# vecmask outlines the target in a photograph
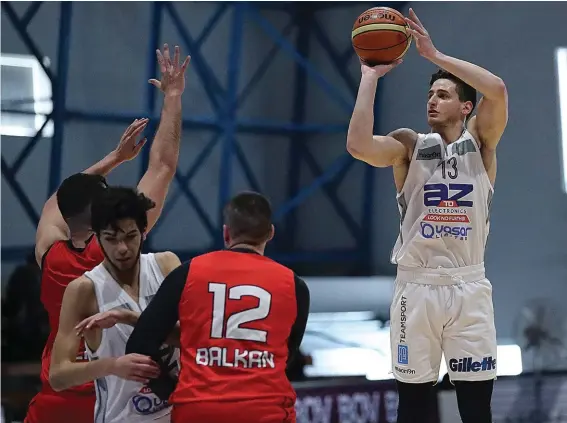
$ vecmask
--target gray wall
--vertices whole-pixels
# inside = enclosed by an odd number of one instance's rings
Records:
[[[561,242],[566,230],[567,196],[560,191],[558,110],[553,50],[557,46],[567,46],[567,31],[564,23],[567,7],[564,3],[541,3],[536,11],[545,18],[545,26],[533,24],[534,9],[527,4],[481,3],[417,3],[416,9],[440,51],[480,64],[502,77],[507,82],[510,98],[510,121],[499,150],[499,167],[487,261],[488,274],[493,282],[498,328],[503,336],[511,336],[512,321],[522,304],[533,296],[567,297],[567,271],[565,249]],[[144,113],[148,27],[150,20],[148,4],[122,3],[75,3],[68,94],[69,108],[110,112],[122,110]],[[384,132],[403,126],[426,131],[425,106],[428,76],[435,68],[411,49],[402,65],[385,78],[379,128]],[[71,122],[66,125],[63,175],[81,170],[113,148],[124,126],[112,124]],[[243,117],[289,119],[292,111],[291,89],[292,61],[280,52],[267,75],[238,114]],[[240,136],[241,144],[260,181],[277,206],[285,199],[287,140],[282,137]],[[355,245],[323,194],[318,192],[299,209],[299,245],[308,248]],[[377,180],[373,253],[377,272],[393,273],[387,260],[399,225],[390,170],[375,170]],[[183,197],[155,237],[157,248],[205,247],[211,240],[197,222],[195,213]],[[22,217],[20,207],[2,178],[2,245],[26,245],[33,241],[34,228]],[[45,198],[49,142],[42,142],[19,175],[38,211]],[[317,13],[317,17],[339,52],[348,47],[353,20],[365,7],[359,5]],[[56,57],[58,3],[45,3],[29,29],[53,64]],[[308,87],[307,121],[325,123],[348,122],[349,115],[339,108],[318,85],[311,81]],[[204,46],[204,55],[221,82],[225,82],[231,19],[227,14]],[[218,148],[191,184],[207,211],[217,216]],[[246,60],[242,62],[241,84],[245,83],[272,44],[256,24],[247,23],[244,36]],[[184,103],[186,114],[211,115],[211,109],[196,72],[190,69]],[[364,164],[356,164],[338,191],[356,217],[359,213]],[[309,144],[323,167],[344,152],[344,135],[314,137]],[[175,3],[195,37],[216,6],[209,3]],[[350,93],[317,41],[311,43],[311,60],[346,97]],[[210,136],[204,131],[184,131],[180,168],[186,168]],[[14,53],[28,52],[2,13],[2,52]],[[112,183],[134,185],[139,177],[139,161],[123,165],[109,178]],[[25,141],[3,138],[2,152],[8,159],[15,156]],[[172,44],[181,41],[169,18],[165,18],[161,40]],[[285,26],[287,15],[276,12],[263,13],[278,28]],[[235,165],[234,190],[247,187],[242,175]],[[348,64],[356,82],[359,77],[359,68],[354,57]],[[312,175],[303,168],[302,183],[310,182]],[[121,60],[111,60],[116,53]]]

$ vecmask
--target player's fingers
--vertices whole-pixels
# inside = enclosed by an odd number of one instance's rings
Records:
[[[411,36],[417,40],[421,39],[423,36],[423,35],[416,31],[412,29],[408,29],[407,31],[409,32]]]
[[[425,29],[425,28],[420,20],[413,9],[414,8],[410,8],[409,11],[410,15],[412,18],[412,20],[416,22],[420,28]]]
[[[412,20],[408,18],[406,18],[406,21],[410,27],[409,30],[411,32],[417,33],[422,36],[425,36],[425,30],[421,28]]]
[[[147,138],[145,138],[139,142],[134,148],[135,152],[135,154],[139,154],[138,153],[143,147],[146,143],[147,142]]]
[[[78,330],[81,328],[85,327],[88,322],[90,321],[91,317],[88,318],[84,319],[81,322],[75,326],[75,329]]]
[[[147,81],[154,86],[159,89],[161,89],[161,82],[155,79],[151,79]],[[163,73],[165,73],[165,67],[162,72]]]
[[[190,62],[191,58],[190,56],[187,56],[183,63],[181,67],[181,71],[184,72],[187,68]]]
[[[134,138],[144,131],[148,123],[148,121],[144,121],[146,122],[143,122],[134,129],[130,135],[130,137],[134,137]]]
[[[147,377],[152,378],[159,377],[160,373],[160,369],[155,367],[141,364],[140,364],[136,366],[135,374],[142,377]]]
[[[161,73],[164,73],[165,71],[165,61],[163,56],[160,50],[158,48],[156,51],[156,54]]]
[[[153,361],[151,357],[135,353],[131,355],[134,362],[137,363],[144,364],[153,365],[157,367],[157,364]]]
[[[164,52],[163,54],[166,68],[168,68],[171,64],[171,59],[170,54],[169,47],[167,43],[165,43],[163,48]]]
[[[180,49],[179,46],[176,45],[174,48],[174,55],[173,64],[175,68],[179,68],[180,53]]]

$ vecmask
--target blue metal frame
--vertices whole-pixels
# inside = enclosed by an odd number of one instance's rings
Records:
[[[289,136],[287,192],[288,198],[275,212],[275,221],[284,224],[285,234],[270,250],[270,255],[283,262],[356,262],[358,268],[370,271],[374,181],[373,169],[366,166],[362,180],[364,188],[361,216],[354,218],[337,195],[337,188],[355,161],[347,154],[340,155],[327,169],[322,169],[309,148],[309,135],[346,132],[357,89],[356,79],[347,70],[346,63],[353,59],[353,49],[349,46],[343,51],[337,51],[317,18],[317,9],[353,4],[344,2],[257,2],[221,2],[197,37],[189,32],[172,2],[152,2],[147,64],[148,79],[157,73],[155,53],[160,38],[163,15],[167,13],[178,31],[185,49],[192,57],[192,68],[200,79],[214,109],[213,116],[194,116],[184,119],[183,127],[189,129],[206,129],[211,131],[211,139],[185,172],[178,169],[170,197],[153,232],[158,230],[181,195],[186,196],[211,237],[210,249],[220,247],[221,206],[216,216],[209,216],[190,188],[189,183],[217,144],[222,145],[219,190],[219,205],[223,205],[232,193],[230,180],[234,166],[239,165],[252,189],[260,192],[260,186],[238,142],[238,134],[248,133]],[[129,124],[138,114],[90,112],[67,109],[65,101],[73,2],[62,2],[57,60],[57,75],[43,65],[41,52],[26,30],[43,2],[34,2],[22,16],[18,17],[10,3],[2,2],[2,8],[27,47],[44,68],[54,87],[54,110],[38,133],[29,141],[11,166],[2,158],[2,174],[34,224],[38,222],[38,214],[16,180],[16,174],[37,143],[48,120],[53,118],[54,123],[49,180],[49,194],[60,184],[64,127],[65,121],[74,120]],[[237,118],[237,109],[255,87],[280,50],[296,62],[292,120],[287,122]],[[356,248],[318,251],[303,251],[296,248],[297,217],[295,210],[318,189],[323,190],[348,230],[356,240]],[[239,91],[238,80],[243,48],[243,27],[248,20],[258,25],[275,44],[247,85]],[[233,17],[228,61],[228,77],[224,87],[211,70],[201,52],[201,47],[222,16],[230,12]],[[329,125],[305,123],[306,88],[308,83],[319,84],[345,112],[345,120]],[[334,87],[308,60],[311,37],[317,39],[349,89],[348,97]],[[154,135],[159,116],[156,106],[156,90],[149,85],[146,93],[145,114],[150,120],[146,135]],[[280,33],[260,12],[264,7],[288,12],[291,20]],[[2,247],[2,260],[22,260],[31,247]],[[300,166],[303,161],[315,176],[310,184],[300,188]],[[144,173],[148,165],[150,148],[145,148],[142,156],[140,172]],[[183,259],[204,251],[177,251]],[[299,29],[294,43],[288,37],[294,28]],[[391,7],[400,8],[404,3],[387,3]],[[151,237],[146,242],[147,250],[153,247]]]

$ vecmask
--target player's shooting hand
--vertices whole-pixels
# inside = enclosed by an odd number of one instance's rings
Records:
[[[377,78],[383,77],[387,73],[394,68],[404,61],[401,59],[387,65],[382,65],[370,66],[360,59],[362,76],[371,75]]]
[[[164,44],[163,51],[163,55],[160,49],[156,50],[157,60],[160,67],[161,76],[161,80],[151,79],[148,82],[158,88],[167,96],[180,96],[183,92],[185,88],[185,72],[190,62],[190,56],[187,56],[182,64],[179,63],[180,57],[180,50],[178,46],[175,46],[175,49],[173,61],[171,59],[168,44]]]
[[[151,358],[143,355],[133,353],[115,359],[110,373],[121,378],[146,384],[148,383],[150,379],[159,377],[160,373],[160,368]]]
[[[123,134],[114,152],[117,159],[120,163],[131,160],[136,157],[148,139],[145,138],[138,142],[138,137],[145,129],[149,121],[146,117],[142,119],[136,119],[126,130]]]
[[[85,319],[78,324],[75,328],[78,336],[85,331],[96,328],[107,329],[112,327],[119,323],[128,324],[131,319],[131,313],[129,310],[121,309],[115,309],[104,312],[98,313]]]
[[[429,34],[415,13],[411,7],[409,10],[409,17],[404,18],[409,26],[408,32],[411,34],[415,41],[416,47],[418,51],[421,56],[427,59],[433,58],[437,51],[433,44]]]

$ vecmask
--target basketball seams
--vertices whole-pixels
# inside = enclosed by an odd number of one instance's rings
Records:
[[[407,42],[408,42],[408,45],[406,49],[409,48],[409,44],[411,43],[411,35],[406,34],[406,38],[402,41],[396,44],[391,45],[386,47],[378,48],[372,48],[360,47],[355,44],[354,43],[354,38],[353,41],[353,45],[356,49],[360,50],[369,51],[374,51],[387,50],[401,45]],[[384,32],[386,31],[381,31]]]
[[[353,39],[358,35],[373,31],[393,31],[400,32],[406,35],[408,35],[406,28],[407,28],[407,25],[392,24],[386,23],[374,23],[359,27],[355,29],[351,32],[351,38]]]

